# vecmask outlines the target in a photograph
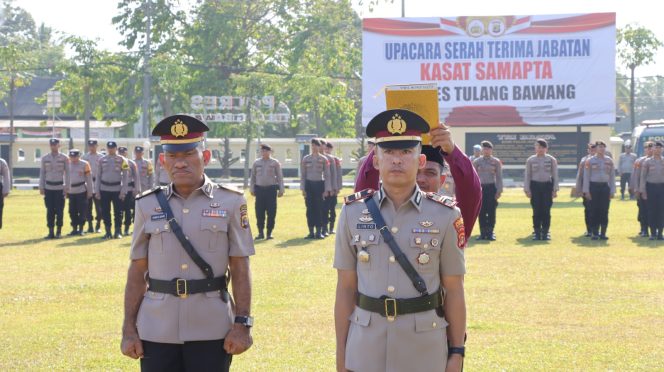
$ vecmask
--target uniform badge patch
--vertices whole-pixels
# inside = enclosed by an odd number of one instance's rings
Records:
[[[412,228],[412,233],[431,234],[438,234],[440,233],[440,229],[434,228],[435,229],[421,228],[414,228],[413,230]]]
[[[207,209],[203,209],[202,212],[202,216],[204,217],[225,218],[227,217],[227,211],[225,210]]]
[[[249,222],[247,210],[247,206],[248,205],[244,204],[240,206],[240,217],[241,227],[245,229],[249,228]]]
[[[151,220],[154,221],[166,219],[166,213],[158,213],[160,214],[151,215]]]
[[[357,224],[356,227],[358,229],[376,229],[376,224],[372,223],[360,223],[362,224]]]
[[[361,216],[360,218],[359,216],[359,221],[364,223],[368,223],[373,221],[373,218],[370,216]]]
[[[457,233],[457,244],[458,248],[462,249],[464,248],[466,243],[465,234],[465,229],[463,219],[464,218],[460,217],[456,219],[454,223],[454,227]]]
[[[431,227],[433,224],[433,222],[429,221],[423,221],[419,222],[420,225],[425,228]]]
[[[212,208],[218,208],[220,207],[220,203],[216,202],[215,203],[211,203],[210,206]]]
[[[162,212],[162,208],[160,207],[156,207],[155,206],[154,211],[160,213]]]

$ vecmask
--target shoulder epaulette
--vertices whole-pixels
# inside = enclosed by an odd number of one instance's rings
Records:
[[[351,195],[344,197],[344,204],[348,205],[356,201],[365,199],[372,196],[375,192],[372,188],[368,188],[361,191],[355,193]]]
[[[227,184],[222,183],[218,183],[217,186],[222,189],[226,190],[242,195],[244,194],[244,191],[234,186]]]
[[[136,196],[135,199],[138,200],[144,197],[154,193],[158,190],[162,190],[166,189],[166,186],[156,186],[151,189],[143,192]]]
[[[435,193],[429,192],[425,194],[427,198],[445,206],[452,209],[458,204],[457,201],[452,198],[451,197]]]

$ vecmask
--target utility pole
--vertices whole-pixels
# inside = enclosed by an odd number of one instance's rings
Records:
[[[150,68],[149,68],[151,48],[151,0],[146,0],[145,4],[146,26],[146,40],[144,54],[144,75],[143,90],[141,134],[140,136],[147,139],[149,135],[149,112],[151,83]]]

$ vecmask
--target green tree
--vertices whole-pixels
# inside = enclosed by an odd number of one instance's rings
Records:
[[[662,42],[656,38],[655,34],[649,29],[636,25],[626,25],[623,29],[617,29],[618,54],[623,63],[630,71],[631,84],[630,87],[630,107],[631,127],[635,128],[635,104],[634,100],[635,88],[635,69],[640,66],[647,65],[653,62],[656,51],[662,46]]]
[[[73,55],[62,68],[64,78],[56,83],[55,88],[61,91],[63,104],[61,110],[67,113],[82,117],[85,122],[85,142],[87,151],[87,142],[90,136],[90,118],[94,117],[98,120],[109,119],[109,114],[115,113],[119,109],[120,103],[120,94],[128,84],[129,74],[127,70],[133,66],[127,66],[121,56],[105,51],[98,50],[96,42],[76,37],[70,37],[65,41],[73,51]]]

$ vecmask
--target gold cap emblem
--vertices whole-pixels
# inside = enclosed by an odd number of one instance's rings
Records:
[[[393,135],[398,135],[402,134],[406,131],[407,125],[405,121],[403,120],[399,114],[395,114],[389,122],[388,121],[387,128],[388,132]]]
[[[175,122],[171,127],[171,134],[176,137],[183,137],[187,135],[188,133],[188,129],[187,125],[180,120],[179,119],[175,121]]]

